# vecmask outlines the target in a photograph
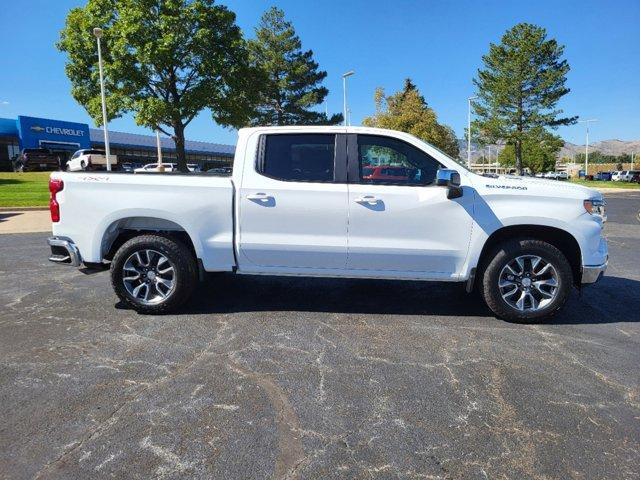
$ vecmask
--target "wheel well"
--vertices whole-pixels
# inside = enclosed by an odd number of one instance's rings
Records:
[[[559,249],[567,259],[572,269],[574,283],[579,284],[582,266],[580,246],[575,238],[569,233],[559,228],[536,225],[518,225],[512,226],[504,227],[492,233],[485,243],[481,252],[478,266],[478,270],[482,270],[488,261],[487,256],[497,245],[506,240],[525,237],[527,238],[545,241]]]
[[[119,248],[127,241],[137,236],[145,234],[158,234],[179,240],[190,249],[194,256],[198,259],[194,245],[190,236],[181,226],[173,222],[159,218],[145,217],[131,217],[116,221],[107,228],[102,241],[102,248],[103,258],[107,260],[111,260]]]

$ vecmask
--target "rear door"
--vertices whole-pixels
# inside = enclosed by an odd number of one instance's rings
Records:
[[[441,164],[425,152],[406,142],[390,137],[371,135],[349,135],[348,149],[349,175],[349,211],[348,270],[370,271],[367,275],[383,274],[387,276],[446,279],[461,271],[468,252],[472,223],[471,211],[473,203],[473,195],[468,192],[460,198],[448,200],[446,187],[435,186],[436,173]],[[372,168],[385,173],[378,176],[366,175]]]
[[[261,135],[258,141],[257,158],[246,161],[239,194],[239,242],[240,262],[244,271],[272,269],[328,270],[345,269],[347,252],[347,196],[346,173],[346,136],[334,133],[271,133]]]

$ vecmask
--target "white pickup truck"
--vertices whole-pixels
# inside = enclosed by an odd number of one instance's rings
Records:
[[[498,317],[514,321],[541,321],[561,309],[573,287],[596,282],[608,266],[608,248],[602,233],[605,216],[603,196],[595,190],[565,183],[518,177],[488,178],[474,174],[432,146],[406,133],[362,127],[265,127],[240,130],[231,177],[200,173],[139,174],[84,172],[73,173],[53,172],[50,181],[53,236],[48,241],[54,262],[91,266],[110,262],[112,285],[121,300],[140,312],[160,313],[176,307],[185,301],[204,272],[232,271],[241,274],[285,275],[462,282],[470,292],[475,286]]]

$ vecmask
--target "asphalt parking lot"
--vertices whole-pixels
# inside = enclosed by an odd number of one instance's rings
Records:
[[[369,281],[219,276],[208,281],[180,314],[159,317],[139,315],[121,307],[111,289],[107,272],[88,274],[47,262],[46,234],[0,235],[0,478],[351,478],[432,478],[436,479],[529,478],[615,479],[640,478],[640,225],[636,216],[640,206],[640,193],[608,196],[611,261],[607,276],[596,286],[572,296],[565,310],[550,325],[515,325],[495,319],[475,296],[466,296],[458,285]]]

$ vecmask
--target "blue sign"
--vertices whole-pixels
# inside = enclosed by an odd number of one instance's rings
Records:
[[[91,148],[89,129],[87,124],[23,116],[18,116],[17,124],[19,133],[20,143],[20,148],[40,148],[38,147],[66,150],[74,150],[87,148]]]

